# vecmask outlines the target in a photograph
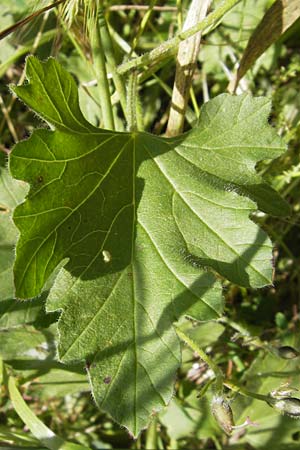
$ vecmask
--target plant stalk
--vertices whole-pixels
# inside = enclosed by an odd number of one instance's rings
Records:
[[[180,33],[173,38],[155,48],[151,51],[129,61],[124,63],[118,67],[118,73],[123,74],[135,68],[151,65],[171,56],[176,52],[179,46],[182,41],[189,38],[200,31],[203,32],[216,25],[221,18],[236,5],[242,0],[224,0],[220,7],[211,13],[202,21],[187,30]]]
[[[146,432],[146,438],[145,449],[147,450],[156,449],[157,447],[157,417],[154,417],[149,426]]]
[[[228,388],[233,391],[248,397],[267,402],[270,402],[272,399],[268,396],[260,394],[253,392],[251,392],[247,390],[242,387],[235,385],[233,382],[229,381],[226,380],[223,384]]]
[[[108,7],[109,11],[132,11],[130,10],[139,11],[147,11],[150,7],[146,5],[135,5],[137,4],[132,5],[126,4],[128,5],[112,5]],[[165,12],[176,12],[177,8],[173,6],[155,6],[152,8],[154,11]]]
[[[143,128],[142,127],[141,118],[139,114],[138,101],[138,75],[136,70],[133,70],[128,79],[127,90],[127,118],[128,130],[133,132]]]
[[[102,5],[101,3],[99,10],[99,24],[102,42],[109,70],[111,72],[113,80],[116,90],[118,93],[122,109],[125,117],[126,117],[126,88],[125,83],[122,76],[117,72],[117,66],[111,37],[103,11]]]
[[[98,9],[95,14],[88,18],[88,28],[90,36],[93,56],[93,61],[97,82],[99,92],[101,101],[102,117],[104,128],[114,130],[115,128],[109,85],[107,74],[105,58],[98,17]]]
[[[185,116],[188,101],[193,77],[197,62],[198,55],[200,48],[201,32],[196,33],[196,34],[180,43],[178,50],[176,65],[176,72],[172,95],[170,112],[169,117],[166,134],[168,136],[175,136],[183,132]],[[200,22],[205,18],[211,0],[192,0],[185,22],[183,26],[183,32]]]
[[[210,368],[214,373],[215,374],[216,382],[216,391],[218,392],[222,392],[223,390],[223,382],[224,376],[221,370],[212,360],[205,352],[204,350],[200,348],[196,342],[194,341],[188,336],[178,327],[176,327],[176,332],[180,339],[187,343],[189,347],[197,353],[200,357]]]
[[[136,35],[133,40],[130,56],[132,55],[136,48],[140,38],[144,31],[150,18],[153,11],[153,9],[157,1],[158,0],[151,0],[147,10],[143,18],[139,27]]]

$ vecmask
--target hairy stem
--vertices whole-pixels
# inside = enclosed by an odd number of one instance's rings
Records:
[[[128,130],[131,131],[136,131],[138,130],[137,109],[137,96],[138,96],[137,92],[138,88],[137,71],[134,70],[130,75],[128,80],[127,89],[127,116]]]
[[[204,350],[199,347],[197,343],[184,333],[180,328],[176,327],[176,332],[180,339],[187,343],[189,347],[197,353],[200,357],[210,368],[214,373],[215,374],[216,382],[216,391],[218,392],[222,392],[223,388],[223,380],[224,376],[221,370],[211,359],[205,352]]]
[[[203,21],[185,31],[183,31],[168,41],[160,45],[151,51],[141,56],[124,63],[118,67],[118,71],[120,74],[128,72],[132,69],[150,65],[169,57],[176,52],[181,42],[186,39],[201,31],[202,32],[215,25],[216,25],[221,18],[236,5],[242,0],[224,0],[220,7],[207,16]]]

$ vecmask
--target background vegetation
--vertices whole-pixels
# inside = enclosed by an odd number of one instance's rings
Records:
[[[211,391],[202,396],[213,375],[209,367],[188,346],[183,346],[183,361],[176,384],[176,394],[169,407],[153,420],[149,428],[135,441],[108,417],[96,408],[90,394],[84,367],[64,366],[56,361],[55,341],[57,314],[45,314],[43,307],[43,294],[37,301],[20,304],[13,299],[10,274],[16,237],[16,232],[9,218],[10,210],[22,195],[5,170],[7,156],[14,143],[30,135],[34,127],[45,125],[10,94],[8,85],[21,83],[24,78],[24,61],[27,54],[34,53],[42,60],[54,55],[75,78],[78,84],[81,108],[89,121],[96,125],[102,125],[100,97],[92,67],[89,43],[85,36],[84,19],[77,1],[69,1],[67,9],[57,7],[34,19],[1,42],[0,47],[0,148],[1,152],[0,243],[9,235],[10,246],[0,246],[0,355],[3,361],[1,368],[0,427],[0,448],[42,448],[39,440],[31,434],[21,418],[24,406],[14,383],[16,378],[23,398],[32,411],[46,426],[63,439],[94,449],[114,448],[161,449],[300,449],[300,421],[280,414],[261,400],[231,393],[231,404],[236,425],[243,424],[248,416],[253,424],[235,431],[228,437],[212,417],[210,405]],[[203,324],[188,322],[185,329],[232,381],[257,394],[266,394],[271,391],[293,389],[293,397],[300,399],[299,358],[284,359],[277,351],[282,346],[291,346],[297,352],[300,347],[299,337],[300,247],[299,219],[300,199],[300,166],[299,155],[300,133],[300,24],[299,19],[256,60],[239,85],[238,92],[251,92],[254,96],[263,95],[272,99],[273,108],[270,121],[288,145],[288,151],[273,163],[262,162],[258,169],[291,205],[291,215],[286,218],[273,218],[258,212],[254,218],[270,235],[274,243],[274,285],[258,290],[246,289],[224,282],[225,316],[218,321]],[[185,129],[189,128],[199,115],[199,109],[203,103],[226,90],[250,37],[273,1],[267,0],[243,0],[229,12],[216,28],[203,36],[186,116]],[[150,50],[174,35],[181,27],[190,1],[176,0],[147,2],[153,7],[150,15],[142,1],[127,2],[128,8],[123,3],[111,0],[103,3],[118,62],[122,62],[125,54],[140,54]],[[143,71],[140,84],[141,107],[145,130],[158,134],[165,132],[175,71],[175,59],[170,57],[159,69]],[[0,0],[0,30],[33,12],[34,3],[44,6],[47,2],[30,2],[23,0]],[[119,130],[125,129],[118,96],[113,94],[114,116]],[[214,1],[212,7],[221,2]]]

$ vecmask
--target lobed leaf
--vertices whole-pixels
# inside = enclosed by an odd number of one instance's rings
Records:
[[[30,191],[26,201],[17,207],[14,214],[14,221],[20,231],[15,268],[16,296],[27,299],[39,294],[45,283],[58,265],[64,262],[47,301],[48,310],[62,310],[59,326],[59,356],[62,362],[85,360],[97,404],[136,435],[146,426],[151,415],[168,404],[173,392],[173,380],[180,361],[180,344],[171,323],[186,315],[203,321],[219,317],[223,308],[221,289],[209,267],[233,282],[246,286],[263,286],[271,283],[271,266],[272,246],[268,237],[248,216],[257,206],[246,194],[259,201],[265,185],[254,169],[258,160],[280,156],[285,147],[267,122],[270,106],[267,99],[221,95],[203,106],[198,125],[191,131],[173,139],[161,138],[144,132],[122,133],[95,128],[84,119],[79,107],[76,86],[71,76],[52,58],[43,64],[31,56],[27,59],[26,73],[30,83],[12,88],[23,101],[50,124],[55,130],[37,129],[28,140],[18,143],[11,154],[10,167],[13,176],[30,184]],[[269,198],[277,195],[268,187]]]

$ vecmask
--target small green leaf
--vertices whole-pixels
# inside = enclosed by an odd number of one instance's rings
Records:
[[[223,304],[220,285],[204,266],[212,269],[233,282],[247,286],[263,286],[271,282],[271,263],[272,245],[266,234],[248,218],[256,208],[255,203],[240,192],[256,185],[261,185],[262,179],[254,169],[258,160],[280,156],[285,147],[267,122],[270,106],[268,99],[220,95],[203,107],[198,125],[193,130],[179,137],[167,139],[140,132],[120,133],[95,128],[84,119],[79,108],[76,86],[71,76],[52,58],[43,64],[31,56],[27,59],[26,72],[30,83],[12,88],[19,97],[46,120],[56,131],[36,130],[29,139],[16,145],[10,159],[10,169],[14,177],[30,183],[30,192],[25,202],[17,207],[14,214],[14,221],[20,231],[15,268],[16,295],[22,299],[38,295],[55,268],[64,261],[65,265],[57,277],[47,302],[48,310],[61,309],[59,355],[62,362],[86,360],[96,403],[136,435],[148,423],[150,415],[165,406],[172,396],[175,373],[180,363],[180,345],[172,324],[186,314],[202,321],[217,318],[222,312]]]

